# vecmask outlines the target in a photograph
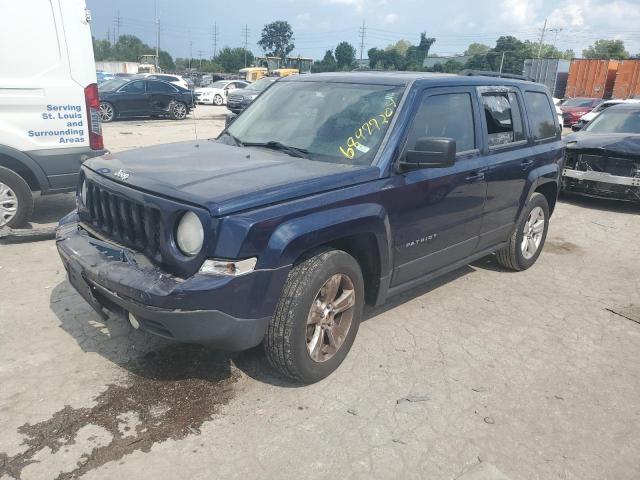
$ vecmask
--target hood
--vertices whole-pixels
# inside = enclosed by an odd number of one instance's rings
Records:
[[[242,148],[204,140],[168,144],[134,150],[93,158],[85,162],[84,166],[113,181],[155,194],[207,208],[213,216],[222,216],[238,211],[276,203],[372,180],[379,178],[379,168],[370,166],[355,166],[309,160],[262,148]],[[114,174],[121,173],[126,172],[124,181]]]
[[[564,139],[567,150],[596,150],[626,157],[640,157],[640,134],[616,133],[593,133],[580,131],[567,135]]]

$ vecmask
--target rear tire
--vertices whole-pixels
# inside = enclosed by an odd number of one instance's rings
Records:
[[[0,227],[6,227],[13,228],[20,227],[29,221],[33,212],[33,199],[31,190],[26,181],[20,176],[14,172],[4,167],[0,167]]]
[[[188,113],[188,109],[186,103],[174,101],[169,106],[170,118],[174,120],[181,120],[185,119]]]
[[[292,268],[288,276],[274,315],[269,325],[263,345],[267,357],[272,366],[289,378],[305,383],[314,383],[328,376],[342,363],[353,343],[361,320],[364,301],[364,286],[361,269],[357,261],[343,250],[322,249]]]
[[[548,230],[550,216],[548,203],[545,196],[536,192],[531,197],[527,205],[524,209],[505,248],[496,252],[496,257],[499,264],[508,269],[516,271],[526,270],[536,262],[543,248]]]

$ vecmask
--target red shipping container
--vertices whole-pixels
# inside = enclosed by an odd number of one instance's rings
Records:
[[[579,97],[602,98],[606,99],[611,98],[612,95],[619,62],[616,60],[605,60],[573,59],[570,66],[565,97]]]
[[[619,64],[613,91],[613,98],[627,99],[629,98],[640,97],[640,60],[624,60]]]

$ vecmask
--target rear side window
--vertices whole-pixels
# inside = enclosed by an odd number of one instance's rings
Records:
[[[522,118],[516,95],[512,92],[497,92],[495,93],[483,93],[482,98],[487,126],[488,140],[489,147],[498,147],[525,140]]]
[[[475,135],[472,103],[470,93],[453,93],[447,94],[427,96],[422,101],[413,123],[408,139],[407,145],[410,149],[415,145],[418,138],[425,137],[437,137],[450,138],[456,140],[456,152],[463,152],[475,149]]]
[[[150,92],[169,93],[175,93],[176,90],[170,85],[166,83],[158,81],[148,81],[148,88]]]
[[[546,94],[539,92],[531,92],[529,91],[525,93],[525,100],[533,139],[537,141],[556,138],[558,132],[554,118],[555,114],[551,107],[550,103]]]
[[[145,82],[143,81],[135,81],[123,86],[120,90],[121,92],[134,93],[144,93],[145,91]]]

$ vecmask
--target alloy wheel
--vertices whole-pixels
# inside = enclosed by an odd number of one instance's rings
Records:
[[[15,216],[18,210],[18,200],[16,195],[12,189],[4,183],[0,183],[0,227],[7,225]]]
[[[177,102],[173,106],[173,112],[174,118],[179,119],[183,119],[185,118],[187,114],[187,110],[186,106],[182,103]]]
[[[356,296],[353,281],[346,274],[335,274],[328,279],[318,292],[312,304],[307,318],[306,335],[307,350],[312,360],[316,362],[324,362],[332,358],[344,343],[352,323],[356,301]]]
[[[537,205],[536,207],[532,209],[524,226],[521,247],[522,254],[525,259],[529,260],[535,255],[539,248],[542,240],[545,224],[545,215],[543,209]]]
[[[101,103],[99,107],[99,113],[101,121],[105,122],[109,122],[113,119],[114,115],[114,110],[112,106],[108,103]]]
[[[216,94],[214,97],[213,102],[216,106],[220,106],[222,105],[224,101],[221,95]]]

